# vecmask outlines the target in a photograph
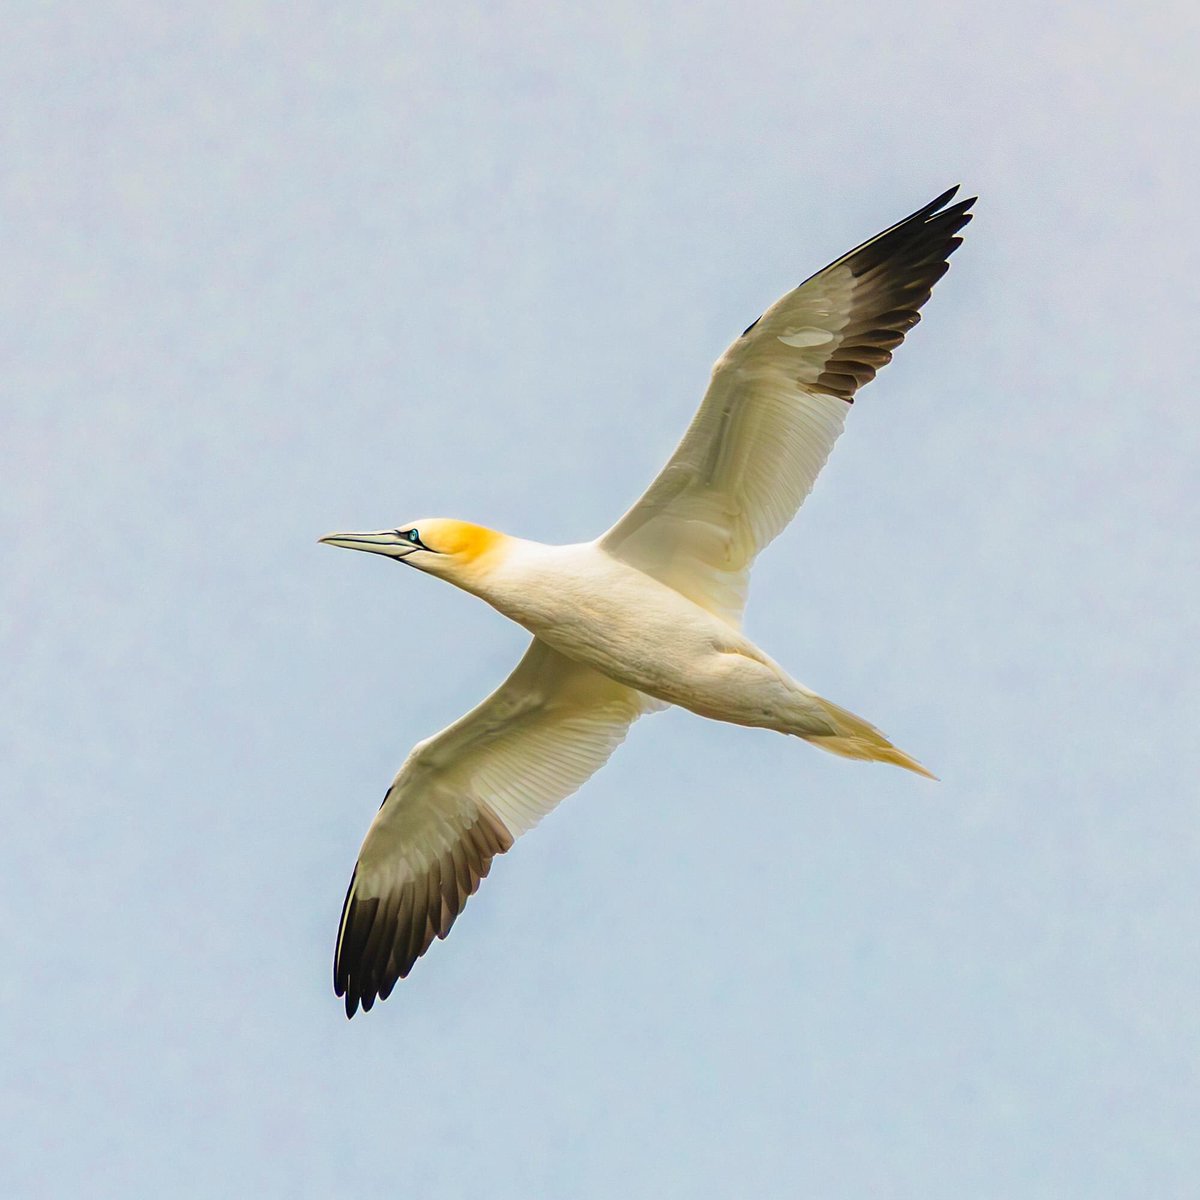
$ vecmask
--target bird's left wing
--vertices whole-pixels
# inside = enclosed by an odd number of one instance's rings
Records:
[[[857,389],[873,378],[919,319],[921,308],[961,239],[955,235],[970,219],[971,200],[948,204],[958,189],[952,189],[826,267],[775,303],[736,340],[716,364],[706,396],[673,456],[643,496],[599,542],[606,550],[688,596],[693,601],[736,623],[744,606],[747,574],[755,555],[789,523],[811,488],[841,430]]]
[[[443,939],[493,860],[604,764],[639,714],[659,706],[655,701],[559,654],[535,638],[515,670],[495,692],[454,724],[414,748],[397,775],[364,840],[345,901],[336,944],[334,967],[335,991],[344,998],[348,1017],[389,995],[398,979],[405,977],[436,936]]]

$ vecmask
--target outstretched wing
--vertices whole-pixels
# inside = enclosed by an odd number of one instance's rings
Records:
[[[702,405],[671,459],[640,500],[599,541],[605,549],[736,624],[744,607],[748,570],[758,552],[786,526],[810,491],[841,429],[857,389],[872,379],[920,318],[919,311],[961,240],[956,234],[969,220],[973,198],[945,207],[957,191],[955,187],[822,270],[771,306],[719,359]]]
[[[605,763],[638,715],[657,704],[649,698],[567,658],[535,639],[510,677],[482,703],[451,726],[415,747],[396,776],[362,845],[343,908],[334,959],[335,992],[344,997],[348,1017],[387,996],[437,936],[443,939],[497,856]]]

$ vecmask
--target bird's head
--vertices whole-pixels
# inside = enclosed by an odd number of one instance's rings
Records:
[[[496,531],[458,520],[442,518],[425,518],[388,530],[358,533],[353,532],[329,534],[319,539],[322,543],[379,554],[434,575],[439,575],[461,586],[468,586],[482,572],[486,572],[490,560],[501,548],[506,537]]]

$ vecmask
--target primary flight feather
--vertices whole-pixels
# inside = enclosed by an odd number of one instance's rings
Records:
[[[322,542],[386,555],[472,592],[533,633],[533,641],[509,678],[474,710],[410,751],[366,836],[346,896],[335,948],[334,983],[349,1016],[387,997],[436,937],[444,937],[496,857],[604,764],[639,714],[674,704],[714,719],[790,733],[844,757],[890,763],[927,775],[923,767],[867,722],[800,685],[740,631],[750,568],[758,552],[787,525],[813,486],[855,398],[911,330],[970,218],[973,198],[951,204],[955,187],[823,269],[770,307],[720,358],[701,406],[674,454],[640,500],[594,543],[548,546],[455,520],[428,518],[382,532],[329,534]]]

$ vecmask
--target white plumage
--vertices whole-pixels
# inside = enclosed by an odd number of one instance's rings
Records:
[[[365,838],[347,895],[335,950],[335,988],[350,1016],[388,994],[437,936],[443,938],[494,859],[605,763],[639,714],[674,703],[706,717],[793,734],[833,753],[927,771],[869,724],[801,685],[739,631],[750,569],[757,553],[785,527],[808,494],[842,428],[856,391],[889,360],[947,265],[974,200],[950,204],[954,188],[818,273],[767,310],[719,359],[702,405],[672,457],[641,499],[596,542],[550,547],[458,521],[432,518],[372,534],[332,534],[322,541],[390,556],[476,594],[535,635],[519,665],[494,693],[453,725],[413,747]]]

